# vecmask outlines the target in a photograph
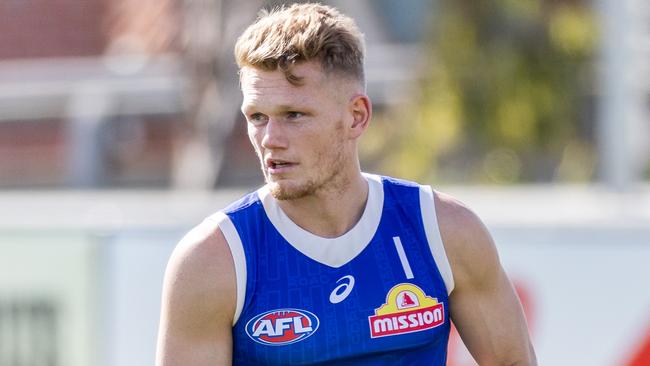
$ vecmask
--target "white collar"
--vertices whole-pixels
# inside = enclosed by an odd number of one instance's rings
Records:
[[[379,225],[383,209],[384,194],[381,178],[376,175],[362,173],[368,184],[368,197],[365,209],[360,219],[353,228],[341,236],[334,238],[324,238],[307,231],[296,224],[283,212],[275,198],[270,194],[267,186],[260,188],[257,193],[262,203],[267,216],[278,231],[294,248],[313,260],[331,267],[338,268],[349,262],[362,252],[372,239]]]

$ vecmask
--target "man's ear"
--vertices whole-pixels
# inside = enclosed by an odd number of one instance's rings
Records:
[[[368,96],[364,94],[355,94],[350,100],[348,104],[349,111],[352,118],[352,123],[350,126],[351,138],[359,138],[369,125],[372,113],[372,107],[371,102]]]

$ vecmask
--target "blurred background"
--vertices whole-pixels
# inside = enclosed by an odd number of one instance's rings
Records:
[[[371,0],[343,1],[325,1],[355,18],[366,37],[368,91],[375,107],[372,126],[361,141],[362,166],[367,171],[417,180],[458,196],[486,220],[524,305],[541,365],[650,365],[650,8],[647,0]],[[163,270],[170,252],[184,233],[206,216],[261,184],[262,178],[239,111],[241,101],[232,49],[237,36],[255,19],[258,9],[291,1],[174,0],[0,0],[0,366],[120,366],[153,364]],[[474,365],[455,334],[450,344],[450,366]]]

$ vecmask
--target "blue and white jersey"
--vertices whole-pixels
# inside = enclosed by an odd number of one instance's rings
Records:
[[[364,174],[369,184],[368,200],[361,219],[350,231],[337,238],[321,238],[299,227],[287,217],[265,187],[250,194],[208,219],[217,223],[225,236],[234,258],[237,283],[237,305],[233,325],[233,365],[445,365],[450,325],[448,296],[453,288],[453,279],[437,224],[433,193],[430,187],[391,178]]]

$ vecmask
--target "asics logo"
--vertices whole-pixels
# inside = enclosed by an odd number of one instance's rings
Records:
[[[338,280],[337,283],[343,282],[336,287],[335,287],[331,293],[329,299],[332,304],[337,304],[346,299],[353,289],[355,282],[354,277],[350,275],[346,275]]]

